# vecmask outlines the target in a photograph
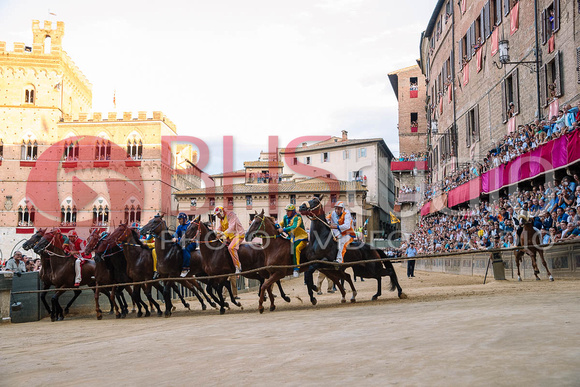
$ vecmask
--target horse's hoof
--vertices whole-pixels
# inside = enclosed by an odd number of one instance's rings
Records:
[[[119,319],[121,318],[121,314],[120,313],[116,315],[116,318]]]
[[[65,315],[69,314],[69,308],[68,307],[64,309],[64,313]]]
[[[217,309],[217,305],[216,304],[212,302],[211,304],[210,302],[210,306],[215,309]]]
[[[263,315],[264,309],[263,307],[259,307],[259,312],[261,315],[262,313]]]
[[[356,303],[356,299],[355,298],[351,298],[350,301],[352,303]]]
[[[341,303],[346,303],[346,299],[344,298],[342,298],[341,301]]]
[[[542,280],[538,277],[535,279],[538,281]]]
[[[313,297],[312,296],[311,301],[312,305],[316,305],[317,303],[317,299]]]
[[[222,306],[222,308],[220,308],[220,315],[221,315],[225,314],[225,310]]]
[[[162,317],[163,316],[163,312],[162,311],[158,311],[157,313],[158,317]]]
[[[284,296],[283,299],[284,301],[290,303],[288,302],[292,302],[291,301],[290,297],[286,296]]]
[[[102,318],[102,315],[97,315],[97,320],[102,320],[103,316]]]
[[[121,316],[122,319],[126,318],[127,314],[128,313],[122,313]]]
[[[554,281],[554,279],[552,275],[550,275],[549,278],[550,281]]]
[[[224,302],[224,307],[229,309],[229,303],[228,302]]]
[[[206,310],[207,308],[208,307],[204,304],[202,304],[202,310]]]
[[[143,314],[141,311],[137,313],[137,317],[139,317],[139,318],[143,316]]]
[[[174,307],[173,305],[171,310],[173,313],[176,309],[175,305]]]
[[[150,317],[151,315],[151,314],[148,310],[145,314],[145,317]]]
[[[522,281],[521,277],[518,276],[518,281],[521,282]]]
[[[114,310],[112,308],[109,312],[109,316],[110,315],[114,314]]]
[[[272,313],[276,308],[276,306],[275,305],[271,305],[269,309]]]
[[[134,307],[131,311],[131,313],[135,313],[136,311],[136,310]]]
[[[401,293],[397,296],[401,299],[407,299],[408,297],[405,293]]]
[[[376,301],[378,298],[378,296],[374,295],[371,299],[372,301]]]
[[[184,307],[185,305],[185,309],[186,307],[189,311],[190,309],[190,304],[189,303],[185,303]]]
[[[51,316],[51,322],[55,322],[56,320],[56,318]]]
[[[57,321],[63,321],[64,319],[64,317],[63,316],[59,316],[57,319]]]
[[[172,313],[170,312],[172,311],[166,311],[165,313],[165,317],[168,318],[170,317]]]

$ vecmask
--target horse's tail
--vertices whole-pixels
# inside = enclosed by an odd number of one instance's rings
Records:
[[[387,256],[383,250],[379,249],[377,249],[377,254],[378,252],[379,257],[386,260],[382,261],[385,270],[385,274],[390,276],[391,282],[391,286],[390,290],[393,291],[397,288],[398,280],[396,272],[392,263]]]

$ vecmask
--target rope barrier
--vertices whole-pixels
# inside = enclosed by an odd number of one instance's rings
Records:
[[[233,275],[240,275],[244,276],[261,271],[273,269],[291,269],[298,268],[315,264],[322,264],[331,265],[337,267],[350,267],[364,264],[389,261],[395,263],[399,263],[411,260],[439,259],[443,257],[454,257],[466,255],[471,255],[479,253],[485,253],[492,254],[498,252],[507,252],[517,250],[526,249],[523,247],[512,247],[508,248],[501,248],[481,250],[469,250],[458,252],[449,252],[441,254],[429,255],[424,254],[413,257],[404,257],[382,258],[341,263],[324,260],[318,260],[306,262],[299,265],[271,265],[236,273],[223,274],[197,277],[193,276],[189,277],[179,277],[161,278],[135,282],[110,284],[96,286],[65,288],[11,292],[11,294],[20,294],[43,293],[54,291],[64,291],[87,290],[129,286],[142,285],[164,281],[184,282],[192,280],[200,281],[221,278],[226,278]],[[543,248],[557,246],[580,245],[580,240],[573,240],[569,241],[559,242],[557,244],[538,246]]]

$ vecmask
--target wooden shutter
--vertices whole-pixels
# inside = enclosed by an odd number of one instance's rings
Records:
[[[502,80],[502,113],[503,123],[507,123],[507,96],[506,83],[506,79]]]
[[[474,108],[474,119],[475,123],[474,128],[474,139],[475,141],[479,141],[480,139],[480,132],[479,113],[479,107],[477,103]]]
[[[480,31],[481,43],[482,45],[485,41],[486,37],[486,25],[487,25],[485,17],[485,6],[481,9],[480,16]]]
[[[496,18],[496,23],[495,23],[498,27],[501,23],[502,19],[502,0],[495,0],[496,8],[495,6]]]
[[[471,133],[470,116],[470,112],[469,110],[466,114],[466,146],[469,147],[470,147],[471,143]]]
[[[543,10],[541,13],[540,23],[541,25],[541,32],[542,44],[545,44],[547,41],[547,19],[546,10]]]
[[[476,24],[475,20],[472,24],[470,31],[471,35],[470,58],[474,56],[475,54],[475,50],[473,46],[474,45],[476,44]]]
[[[554,62],[555,84],[555,88],[556,96],[560,98],[563,94],[563,88],[560,65],[560,52],[561,51],[557,50],[554,57]]]
[[[548,104],[547,86],[546,65],[543,65],[540,69],[540,92],[541,106],[545,108]]]
[[[514,114],[518,114],[519,112],[519,81],[518,68],[516,67],[512,73],[512,85],[513,91],[512,89],[514,108]]]
[[[507,16],[509,14],[510,10],[510,0],[503,0],[503,4],[504,16]]]
[[[485,28],[482,33],[485,37],[486,40],[491,34],[491,26],[490,5],[490,1],[492,0],[488,0],[484,7],[484,26]]]
[[[463,39],[460,39],[458,43],[458,68],[461,69],[462,69],[463,51]]]
[[[578,48],[577,49],[577,53],[576,51],[577,57],[576,59],[577,63],[576,63],[577,65],[576,69],[577,73],[577,82],[580,83],[580,47]]]
[[[472,46],[471,37],[471,27],[467,30],[466,37],[466,50],[465,54],[468,61],[471,59],[472,55],[471,44]]]
[[[554,31],[552,32],[556,32],[559,30],[560,26],[560,0],[554,0],[554,4],[553,2],[555,16],[554,25]]]

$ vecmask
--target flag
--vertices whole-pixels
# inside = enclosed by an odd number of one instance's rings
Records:
[[[451,103],[452,101],[452,85],[453,84],[449,83],[448,88],[448,102]]]
[[[476,51],[477,67],[477,72],[480,72],[482,68],[482,53],[483,51],[481,47]]]
[[[391,212],[390,211],[391,224],[393,224],[400,223],[400,219],[399,219]]]
[[[467,1],[465,0],[461,0],[461,12],[463,15],[466,11],[466,5]]]
[[[470,62],[466,63],[463,69],[463,85],[467,85],[469,81],[469,63]]]
[[[492,45],[491,50],[491,55],[493,56],[498,52],[499,48],[499,38],[498,40],[499,29],[497,28],[495,28],[491,36]]]
[[[548,41],[548,53],[552,53],[555,49],[555,35],[552,35]]]
[[[364,223],[364,226],[367,226],[368,222],[369,219],[367,218]]]
[[[519,2],[517,2],[513,7],[511,11],[510,20],[510,35],[512,35],[518,30],[519,24]]]

